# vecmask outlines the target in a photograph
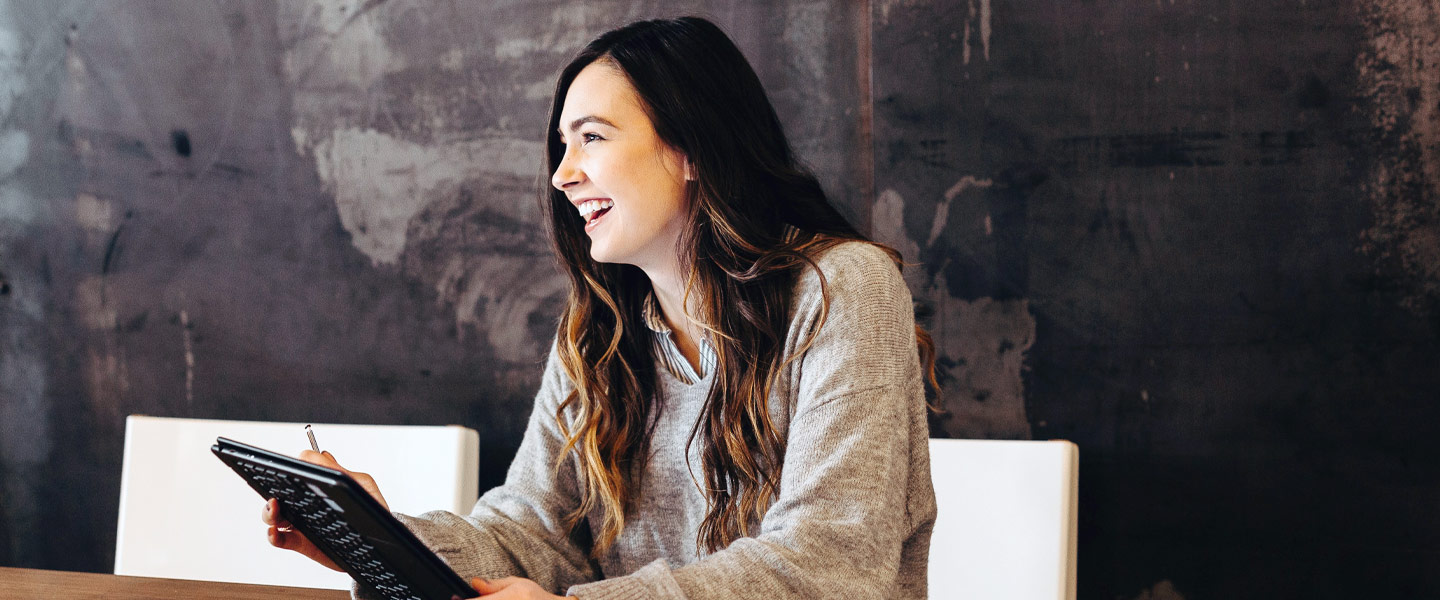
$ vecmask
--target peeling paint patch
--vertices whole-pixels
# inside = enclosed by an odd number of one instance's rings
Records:
[[[942,386],[942,401],[947,412],[940,420],[940,426],[949,436],[963,438],[1031,439],[1032,434],[1025,410],[1023,376],[1026,354],[1035,342],[1036,322],[1025,299],[1001,300],[985,297],[971,301],[952,296],[943,269],[935,269],[935,276],[928,276],[926,269],[906,269],[906,279],[916,300],[928,306],[932,314],[926,325],[937,344],[937,368]],[[871,208],[872,237],[899,250],[907,260],[915,260],[921,253],[920,245],[910,238],[904,227],[905,200],[896,190],[885,189]],[[989,180],[966,176],[946,193],[947,202],[971,187],[987,187]],[[934,223],[927,247],[937,239]],[[945,217],[937,213],[936,222]]]
[[[39,206],[35,199],[25,192],[17,185],[9,183],[0,183],[0,227],[5,227],[23,225],[31,223],[39,218]]]
[[[388,47],[379,28],[379,20],[366,13],[366,7],[376,5],[362,0],[311,0],[307,2],[286,2],[276,5],[280,13],[278,21],[295,40],[284,56],[283,67],[290,81],[308,80],[313,84],[324,85],[329,82],[342,82],[366,89],[378,83],[385,74],[403,69],[405,62]]]
[[[1397,0],[1372,0],[1362,3],[1362,14],[1370,47],[1357,58],[1361,95],[1369,100],[1370,123],[1377,129],[1379,151],[1365,184],[1375,223],[1360,235],[1360,250],[1374,259],[1376,272],[1398,283],[1402,306],[1421,316],[1440,310],[1440,68],[1440,8],[1432,3]]]
[[[113,339],[107,338],[104,343],[87,348],[84,374],[88,392],[87,397],[93,414],[109,423],[117,422],[123,418],[122,406],[124,393],[128,388],[127,366]]]
[[[29,135],[25,131],[15,130],[0,132],[0,179],[9,178],[22,165],[28,160],[30,145]]]
[[[457,331],[461,336],[468,326],[475,326],[486,333],[486,338],[491,347],[525,351],[525,355],[542,355],[544,350],[526,326],[532,314],[536,314],[548,300],[567,291],[568,282],[557,273],[549,277],[535,277],[535,258],[527,256],[492,256],[468,265],[462,256],[455,255],[447,264],[435,285],[441,297],[455,305]]]
[[[933,245],[943,232],[948,221],[950,205],[959,195],[972,188],[988,188],[993,186],[993,181],[989,179],[979,179],[973,176],[968,175],[963,177],[955,184],[945,192],[943,201],[938,205],[926,245]],[[984,222],[987,236],[994,232],[987,213]]]
[[[888,24],[891,12],[895,7],[910,8],[922,4],[926,4],[930,0],[880,0],[876,5],[879,15],[881,24]]]
[[[948,202],[952,201],[960,194],[969,189],[976,188],[988,188],[993,186],[993,180],[989,178],[979,178],[969,175],[965,175],[944,193],[944,200]]]
[[[787,12],[783,37],[786,47],[792,50],[787,62],[798,72],[813,76],[824,73],[832,62],[826,54],[827,42],[832,36],[827,30],[827,24],[831,21],[830,12],[832,2],[820,2],[798,3],[786,8]]]
[[[530,58],[534,55],[567,56],[588,43],[595,35],[609,28],[597,29],[598,24],[627,21],[615,13],[612,7],[582,4],[559,4],[551,14],[550,26],[538,30],[527,28],[520,31],[518,35],[505,37],[499,40],[494,49],[496,59],[512,61]]]
[[[971,61],[971,41],[972,21],[979,34],[984,60],[988,62],[990,58],[991,20],[992,13],[990,0],[979,0],[978,9],[976,0],[969,0],[967,17],[964,28],[962,51],[962,63],[968,65]]]
[[[971,301],[951,297],[943,291],[948,288],[942,272],[926,295],[935,303],[931,327],[939,354],[944,360],[936,367],[940,370],[944,405],[948,412],[941,420],[941,427],[952,437],[973,438],[1030,439],[1032,435],[1025,410],[1023,378],[1026,355],[1035,342],[1036,324],[1026,299],[996,300],[986,297]]]
[[[392,109],[384,105],[380,92],[387,77],[405,70],[408,62],[389,45],[382,26],[387,22],[382,13],[391,5],[357,0],[306,0],[279,3],[276,7],[281,39],[285,47],[282,57],[282,72],[293,90],[291,138],[301,156],[336,129],[369,126],[377,115],[389,115]]]
[[[308,154],[309,150],[309,137],[306,129],[302,127],[292,127],[290,132],[297,154],[304,156]]]
[[[543,356],[553,331],[551,316],[557,312],[569,282],[557,269],[535,268],[553,261],[544,228],[535,223],[536,215],[513,211],[514,205],[532,206],[533,182],[521,178],[491,175],[434,201],[412,219],[407,237],[407,249],[402,260],[402,270],[433,287],[440,302],[453,307],[456,336],[463,339],[473,330],[493,347],[516,356]]]
[[[193,408],[194,402],[194,384],[195,358],[193,350],[192,327],[187,311],[180,310],[180,320],[185,368],[185,385],[186,405]]]
[[[500,355],[522,357],[514,366],[521,379],[532,376],[529,358],[542,355],[554,329],[550,320],[567,284],[561,274],[533,268],[538,262],[549,263],[550,251],[534,200],[543,176],[543,143],[514,133],[508,112],[497,109],[503,98],[549,100],[554,86],[549,78],[480,78],[476,63],[517,65],[517,70],[529,69],[537,57],[568,55],[619,16],[605,7],[561,6],[539,13],[539,23],[493,29],[479,43],[461,37],[447,45],[419,48],[396,33],[416,20],[412,5],[311,0],[279,5],[288,86],[293,89],[290,138],[298,155],[313,159],[316,173],[354,247],[379,266],[434,292],[436,302],[453,312],[455,338],[486,343]]]
[[[105,277],[100,275],[92,275],[86,277],[78,282],[75,291],[75,305],[83,322],[92,329],[102,331],[115,329],[117,315],[115,309],[107,303],[105,295]]]
[[[899,251],[906,260],[914,260],[921,254],[918,244],[911,239],[906,231],[904,222],[905,200],[896,190],[888,189],[882,191],[876,201],[872,206],[871,215],[872,237],[889,245]],[[921,282],[911,280],[919,269],[906,269],[907,282],[913,291]]]
[[[407,227],[411,218],[438,194],[452,191],[463,181],[489,172],[529,177],[538,173],[541,143],[512,140],[478,140],[445,145],[422,145],[398,139],[377,131],[364,129],[341,129],[314,147],[317,173],[328,191],[333,194],[343,226],[351,233],[353,244],[377,264],[396,264],[405,247]]]
[[[987,62],[990,60],[990,44],[992,32],[991,19],[992,12],[991,7],[991,0],[981,0],[980,18],[980,22],[979,26],[984,57]]]
[[[94,232],[109,233],[113,231],[113,208],[110,202],[99,198],[92,194],[81,193],[76,196],[75,211],[76,223],[82,228]]]
[[[0,76],[0,102],[0,115],[8,115],[16,99],[28,89],[24,68],[26,55],[25,45],[17,32],[10,28],[7,17],[6,23],[0,24]]]
[[[967,0],[966,11],[962,35],[962,62],[966,65],[970,64],[972,55],[972,36],[977,37],[983,59],[989,62],[992,31],[992,7],[991,0]],[[948,7],[947,3],[939,3],[932,0],[879,0],[875,5],[878,23],[882,26],[888,25],[892,11],[897,8],[910,9],[921,7],[935,8]]]
[[[7,222],[18,225],[33,222],[38,216],[37,203],[14,182],[10,180],[17,170],[28,161],[30,150],[30,134],[20,129],[0,128],[0,224]],[[15,101],[29,89],[25,68],[27,51],[20,35],[9,26],[8,19],[1,15],[4,20],[0,25],[0,123],[10,123]]]

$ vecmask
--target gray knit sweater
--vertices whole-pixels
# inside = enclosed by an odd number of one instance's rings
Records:
[[[687,386],[660,367],[663,405],[637,500],[612,548],[594,561],[587,557],[600,515],[591,515],[587,530],[567,536],[562,520],[577,504],[581,467],[571,455],[557,472],[553,466],[565,442],[552,417],[572,386],[552,350],[521,446],[502,485],[484,494],[468,516],[440,511],[398,518],[464,578],[522,576],[555,593],[590,599],[880,598],[919,599],[926,597],[928,548],[936,511],[930,476],[927,423],[910,296],[898,270],[882,251],[863,243],[844,243],[817,257],[830,297],[829,314],[813,345],[778,376],[771,398],[771,418],[787,442],[779,496],[762,518],[751,521],[751,534],[712,554],[697,550],[696,532],[706,512],[706,498],[694,482],[703,480],[697,440],[686,463],[685,446],[715,373]],[[797,282],[793,318],[784,344],[787,357],[798,350],[821,317],[821,285],[812,268]]]

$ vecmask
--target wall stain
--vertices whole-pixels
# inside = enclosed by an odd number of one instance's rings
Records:
[[[553,12],[552,21],[569,26],[497,28],[489,46],[462,35],[431,47],[392,34],[408,25],[448,31],[449,21],[438,15],[418,17],[401,2],[377,8],[361,19],[345,15],[355,4],[312,2],[280,5],[281,20],[294,18],[283,36],[295,40],[285,50],[286,76],[294,92],[291,138],[299,155],[313,158],[316,173],[333,202],[352,244],[376,266],[433,289],[435,301],[453,313],[455,339],[477,339],[501,355],[542,356],[554,331],[550,319],[568,283],[556,269],[534,269],[536,262],[549,264],[551,251],[540,224],[535,192],[543,171],[541,135],[520,138],[507,126],[511,111],[494,111],[499,97],[548,102],[552,87],[547,79],[504,87],[495,75],[482,71],[497,62],[527,65],[544,56],[562,56],[585,44],[605,12],[568,6]],[[514,370],[507,378],[533,378],[531,365],[523,360],[496,370]]]
[[[330,133],[313,148],[317,174],[333,196],[343,225],[352,235],[352,243],[378,265],[397,263],[405,248],[409,221],[429,203],[455,192],[462,182],[494,173],[522,176],[534,174],[542,151],[540,143],[517,140],[471,140],[445,145],[424,145],[404,140],[370,129],[340,129]],[[312,132],[305,139],[316,139]]]
[[[943,264],[904,269],[905,278],[916,303],[919,322],[929,330],[937,344],[937,374],[942,387],[941,402],[946,412],[936,417],[931,425],[950,437],[977,439],[1032,439],[1032,431],[1026,415],[1023,375],[1027,353],[1036,340],[1036,322],[1025,298],[978,297],[972,300],[955,296],[947,276],[948,258]],[[906,261],[916,261],[942,237],[934,232],[945,230],[949,202],[962,196],[967,189],[984,189],[995,185],[990,179],[967,176],[951,186],[936,208],[925,249],[907,233],[905,225],[906,200],[894,189],[883,190],[871,209],[872,237],[899,250]]]
[[[177,155],[186,158],[190,157],[192,152],[191,142],[187,132],[182,129],[178,129],[171,132],[171,140],[173,149]]]
[[[991,25],[991,0],[979,0],[978,12],[976,0],[968,0],[967,17],[965,21],[962,51],[962,63],[968,66],[971,62],[971,51],[972,45],[971,41],[972,21],[976,22],[984,59],[987,63],[990,59],[990,41],[992,32]]]
[[[180,326],[184,356],[185,374],[185,396],[187,409],[193,410],[194,404],[195,357],[193,346],[192,332],[194,328],[187,311],[182,309],[179,314]]]
[[[1319,145],[1314,132],[1306,130],[1266,130],[1229,133],[1210,129],[1206,131],[1181,131],[1070,136],[1056,140],[1056,166],[1062,168],[1126,168],[1252,166],[1273,166],[1306,164],[1312,160],[1312,151]]]
[[[966,175],[949,188],[944,194],[943,199],[937,207],[926,245],[933,246],[941,236],[948,222],[951,203],[965,191],[971,189],[982,189],[991,187],[995,184],[991,178],[977,178],[971,175]],[[987,236],[993,234],[993,222],[987,211],[982,222]]]
[[[1440,67],[1440,8],[1433,3],[1398,0],[1371,0],[1362,3],[1361,13],[1369,44],[1357,60],[1362,98],[1368,101],[1370,121],[1375,128],[1377,151],[1365,185],[1375,223],[1359,235],[1359,250],[1374,260],[1376,274],[1392,281],[1399,290],[1400,304],[1419,316],[1440,315]]]
[[[408,230],[409,243],[401,263],[405,273],[431,285],[440,300],[454,310],[457,336],[463,339],[472,328],[492,346],[523,356],[543,356],[553,333],[553,322],[536,316],[558,313],[558,302],[568,288],[568,282],[557,269],[545,267],[554,263],[544,229],[524,217],[495,207],[503,197],[522,203],[531,189],[523,179],[492,176],[462,185],[454,192],[443,194],[412,218]]]

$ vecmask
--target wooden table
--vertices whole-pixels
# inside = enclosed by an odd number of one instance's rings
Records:
[[[103,574],[0,567],[0,600],[66,599],[90,599],[121,600],[136,599],[159,600],[192,600],[200,598],[226,600],[267,600],[279,598],[309,600],[347,600],[351,595],[346,591],[171,579],[123,576]]]

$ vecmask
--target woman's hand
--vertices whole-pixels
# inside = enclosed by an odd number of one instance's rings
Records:
[[[481,594],[480,598],[487,600],[559,600],[563,597],[553,595],[547,592],[531,580],[515,577],[507,577],[499,579],[489,580],[479,578],[471,578],[471,586]],[[575,598],[566,596],[563,600],[576,600]]]
[[[331,569],[338,571],[342,570],[305,536],[295,529],[279,514],[278,501],[272,498],[267,501],[262,511],[262,521],[269,526],[267,534],[269,543],[276,547],[295,551]],[[372,477],[368,474],[350,471],[340,466],[329,452],[319,453],[309,450],[303,450],[298,457],[304,461],[338,470],[348,475],[375,498],[388,511],[388,505]]]

